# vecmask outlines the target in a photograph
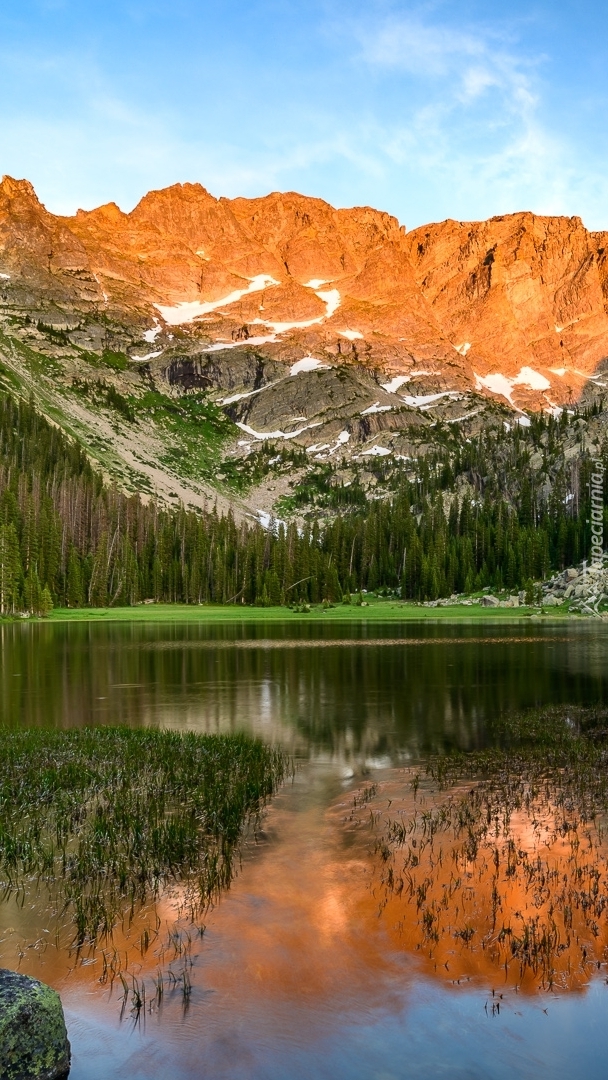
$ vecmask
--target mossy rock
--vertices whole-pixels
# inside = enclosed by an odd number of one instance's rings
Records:
[[[8,970],[0,969],[0,1076],[5,1080],[62,1080],[69,1075],[70,1063],[70,1049],[60,997],[56,992],[46,985],[32,978]]]

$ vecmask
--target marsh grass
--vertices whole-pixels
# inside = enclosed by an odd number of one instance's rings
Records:
[[[408,794],[399,813],[376,813],[370,805],[371,823],[377,831],[375,847],[381,883],[380,906],[392,918],[403,940],[451,977],[476,974],[503,979],[506,985],[566,989],[583,984],[608,961],[608,711],[604,709],[556,708],[536,711],[495,724],[499,748],[429,759],[425,775],[408,774]]]
[[[95,728],[70,731],[0,731],[0,900],[46,890],[63,919],[72,921],[76,946],[110,937],[117,922],[125,923],[164,890],[178,884],[193,914],[205,909],[231,881],[243,831],[257,817],[290,768],[284,754],[244,735],[205,735],[112,728]],[[143,957],[150,943],[150,930],[143,930],[139,949]]]

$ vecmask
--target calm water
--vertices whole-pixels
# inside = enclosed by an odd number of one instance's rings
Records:
[[[95,958],[72,958],[45,938],[45,907],[0,906],[0,962],[26,970],[56,985],[64,999],[74,1054],[73,1080],[184,1078],[268,1080],[326,1077],[335,1080],[394,1080],[408,1078],[604,1077],[608,1071],[608,987],[603,969],[583,992],[558,995],[505,992],[500,1013],[491,1014],[492,990],[501,990],[480,967],[459,982],[424,965],[421,956],[405,948],[379,914],[372,881],[369,833],[355,835],[344,827],[354,793],[372,778],[388,793],[403,785],[403,767],[431,750],[487,745],[489,719],[501,712],[551,702],[590,703],[608,700],[608,628],[597,624],[548,626],[523,620],[517,625],[396,624],[376,625],[250,624],[217,626],[142,624],[13,625],[1,627],[1,722],[64,727],[95,723],[150,725],[202,731],[246,730],[287,747],[301,763],[294,783],[280,793],[269,812],[260,844],[247,848],[240,877],[209,919],[203,943],[195,948],[194,989],[187,1013],[175,995],[137,1024],[119,1017],[118,997],[99,984]],[[159,966],[151,948],[137,972],[151,979]],[[159,912],[169,926],[176,915],[168,899]]]

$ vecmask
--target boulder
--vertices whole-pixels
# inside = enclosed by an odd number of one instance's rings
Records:
[[[0,969],[0,1075],[3,1080],[62,1080],[69,1075],[70,1064],[70,1049],[60,997],[53,989],[35,979],[4,969]]]
[[[549,607],[555,606],[559,606],[563,601],[557,597],[552,595],[548,595],[543,601],[543,605]]]
[[[565,570],[563,576],[566,581],[570,582],[574,580],[579,576],[577,570],[573,568],[568,568],[570,569]]]
[[[495,596],[491,595],[487,595],[482,597],[481,601],[481,605],[487,608],[495,608],[500,606],[500,601]]]

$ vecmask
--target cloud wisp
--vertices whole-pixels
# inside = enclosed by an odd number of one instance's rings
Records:
[[[68,213],[113,199],[129,210],[147,190],[179,181],[197,180],[215,194],[257,196],[276,189],[296,189],[340,205],[370,204],[392,212],[409,227],[450,216],[465,220],[525,209],[541,213],[580,214],[591,228],[606,225],[608,177],[603,146],[577,123],[566,124],[551,107],[555,86],[556,60],[533,43],[525,22],[499,23],[490,13],[483,22],[465,24],[456,0],[440,0],[404,12],[406,0],[331,0],[285,6],[280,31],[276,4],[253,0],[247,35],[238,36],[236,6],[231,27],[224,10],[205,20],[206,44],[199,49],[192,27],[201,14],[197,5],[180,0],[183,18],[156,31],[154,19],[123,26],[124,39],[111,55],[96,32],[50,37],[53,21],[38,35],[0,45],[0,171],[30,178],[51,210]]]
[[[546,97],[549,89],[542,78],[546,55],[527,51],[512,31],[486,26],[464,28],[444,23],[433,23],[417,15],[400,16],[392,14],[384,18],[353,20],[338,30],[350,40],[353,62],[365,66],[398,106],[377,111],[375,136],[378,156],[387,171],[400,170],[403,185],[411,189],[415,178],[436,198],[437,214],[470,219],[527,208],[540,213],[580,213],[595,218],[608,192],[608,184],[589,162],[579,163],[569,136],[553,127],[546,117]]]

